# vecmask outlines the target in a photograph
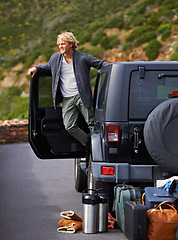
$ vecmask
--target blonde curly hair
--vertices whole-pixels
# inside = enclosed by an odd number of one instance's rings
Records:
[[[72,32],[66,32],[59,34],[57,37],[57,43],[59,46],[59,39],[61,39],[68,42],[69,44],[72,43],[73,49],[76,49],[78,46],[78,42]]]

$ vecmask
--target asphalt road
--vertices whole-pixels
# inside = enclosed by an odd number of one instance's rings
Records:
[[[121,240],[125,240],[127,239],[123,233],[118,229],[109,229],[108,233],[89,234],[85,234],[80,230],[74,234],[58,233],[57,228],[59,219],[61,219],[60,214],[61,211],[72,210],[82,217],[82,194],[75,191],[74,186],[73,168],[74,162],[73,160],[40,160],[35,156],[28,143],[16,144],[0,145],[0,240],[66,240],[76,240],[95,239],[110,240],[114,239]]]

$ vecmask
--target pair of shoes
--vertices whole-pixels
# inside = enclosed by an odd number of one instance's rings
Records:
[[[67,233],[75,233],[77,230],[82,229],[82,218],[76,214],[74,213],[76,212],[74,212],[70,210],[71,211],[65,211],[60,213],[61,217],[64,217],[60,220],[59,220],[58,224],[59,228],[57,230],[58,232]]]

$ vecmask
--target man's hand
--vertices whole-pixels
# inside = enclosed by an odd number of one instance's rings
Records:
[[[35,67],[33,67],[28,70],[28,75],[29,75],[33,78],[36,72],[37,72],[37,68]]]

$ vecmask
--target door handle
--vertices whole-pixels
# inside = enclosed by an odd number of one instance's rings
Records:
[[[140,129],[137,127],[136,126],[133,130],[134,134],[134,152],[137,153],[138,153],[138,149],[140,142],[141,144],[141,138],[140,140],[139,135]]]

